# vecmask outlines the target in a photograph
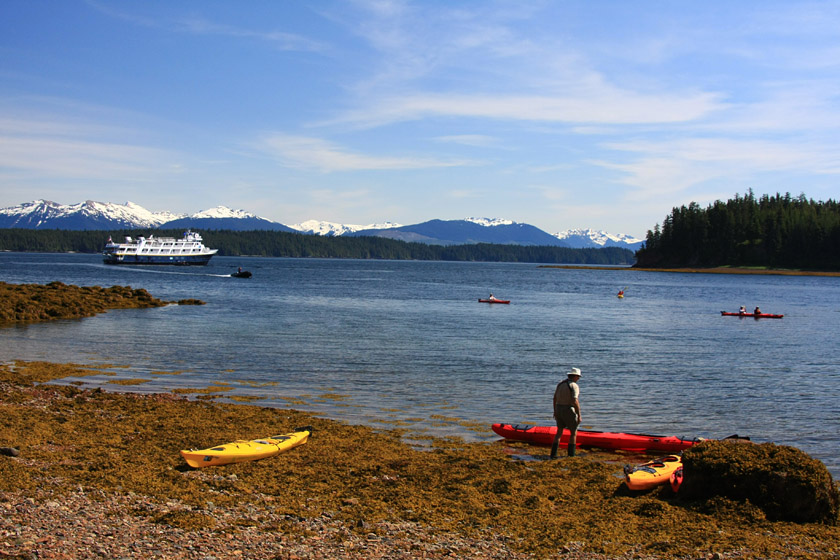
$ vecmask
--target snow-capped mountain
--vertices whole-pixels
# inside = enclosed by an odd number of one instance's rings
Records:
[[[639,249],[645,241],[625,234],[610,234],[604,231],[588,229],[572,229],[553,234],[555,237],[567,243],[569,247],[578,248],[590,248],[617,247],[626,248],[634,251]]]
[[[63,205],[43,199],[0,210],[0,228],[87,230],[142,229],[147,228],[225,230],[243,231],[254,230],[282,231],[325,236],[375,236],[405,241],[441,245],[484,243],[589,248],[616,247],[637,250],[644,241],[627,235],[615,235],[589,229],[569,230],[552,235],[531,225],[500,218],[470,217],[460,220],[433,220],[408,226],[387,222],[363,226],[312,220],[289,226],[240,210],[219,206],[190,215],[167,212],[152,212],[132,202],[121,204],[87,201],[83,203]]]
[[[386,229],[366,230],[345,234],[351,236],[376,236],[404,241],[442,245],[484,243],[545,246],[567,246],[563,241],[531,225],[504,220],[470,218],[462,220],[433,220],[414,225]]]
[[[197,213],[164,223],[158,226],[162,229],[186,229],[190,228],[240,231],[263,230],[293,232],[293,229],[280,223],[247,212],[243,210],[234,210],[224,206],[219,206],[211,209],[201,211]]]
[[[326,236],[338,236],[359,231],[366,230],[388,229],[401,227],[401,224],[390,222],[386,222],[379,224],[372,224],[364,226],[358,225],[341,224],[332,222],[313,220],[309,220],[298,224],[294,224],[289,227],[302,233]]]
[[[0,228],[87,230],[116,229],[137,229],[152,228],[171,229],[200,228],[213,229],[294,231],[285,225],[248,213],[243,210],[235,210],[222,206],[204,210],[192,215],[180,214],[169,212],[152,212],[137,204],[130,202],[122,204],[87,201],[83,203],[63,205],[51,201],[38,200],[18,206],[0,209]]]
[[[235,218],[240,219],[257,218],[257,216],[240,209],[231,209],[225,206],[219,206],[206,210],[199,211],[199,212],[188,217],[199,219],[207,218],[220,219]]]
[[[487,227],[491,227],[503,225],[512,225],[516,223],[508,219],[494,218],[488,218],[468,217],[463,220],[469,222],[482,226]]]
[[[151,212],[131,201],[125,204],[105,203],[90,201],[69,205],[62,205],[51,201],[38,200],[15,207],[0,209],[0,227],[9,228],[82,230],[87,229],[132,228],[157,227],[161,224],[181,217],[169,212]]]

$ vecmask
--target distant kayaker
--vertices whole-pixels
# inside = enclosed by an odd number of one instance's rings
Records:
[[[617,294],[619,298],[622,298],[624,295],[624,290],[619,290],[618,294]]]
[[[759,307],[757,306],[756,305],[754,312],[755,315],[760,315],[762,313]]]
[[[496,299],[495,297],[492,293],[490,294],[488,299],[492,301],[495,301]]]
[[[559,383],[555,390],[553,400],[554,417],[557,425],[557,431],[552,446],[550,455],[552,459],[556,458],[558,445],[565,429],[569,430],[570,434],[568,442],[568,457],[574,457],[576,450],[576,437],[577,429],[581,422],[581,413],[579,399],[579,387],[577,383],[580,379],[582,371],[574,366],[567,374],[567,378]]]
[[[741,314],[743,315],[747,313],[745,306],[742,305],[739,310],[739,314]]]

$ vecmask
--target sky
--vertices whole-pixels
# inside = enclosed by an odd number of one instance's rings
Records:
[[[500,218],[533,225],[550,233],[582,227],[643,237],[677,207],[694,201],[703,206],[744,193],[805,195],[815,200],[837,200],[840,188],[840,2],[753,0],[659,1],[328,0],[235,2],[212,0],[6,0],[0,3],[0,208],[44,198],[60,203],[132,201],[150,210],[192,214],[221,204],[289,225],[313,219],[361,226],[389,221],[407,225],[435,219]]]

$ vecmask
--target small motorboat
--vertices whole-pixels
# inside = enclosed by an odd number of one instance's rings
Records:
[[[252,274],[250,271],[242,270],[240,268],[237,272],[233,273],[229,276],[239,278],[251,278]]]

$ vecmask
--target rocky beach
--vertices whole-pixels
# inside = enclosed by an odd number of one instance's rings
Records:
[[[628,491],[620,474],[623,464],[640,458],[594,450],[583,451],[579,457],[548,460],[548,450],[504,442],[466,443],[458,439],[438,439],[423,447],[408,445],[399,430],[380,430],[323,419],[292,409],[223,401],[225,396],[200,389],[162,394],[132,394],[130,385],[114,383],[114,391],[52,384],[53,380],[103,373],[84,365],[18,361],[0,365],[0,558],[31,559],[146,558],[172,559],[473,558],[663,559],[668,558],[840,558],[837,486],[820,462],[795,449],[767,444],[757,445],[705,443],[685,452],[705,490],[674,494],[668,486],[639,494]],[[146,305],[151,295],[128,288],[90,289],[51,284],[43,287],[4,285],[4,289],[27,295],[2,300],[27,311],[25,318],[4,309],[4,325],[88,315],[119,306]],[[268,460],[191,470],[178,451],[287,432],[307,424],[315,428],[308,443]]]

